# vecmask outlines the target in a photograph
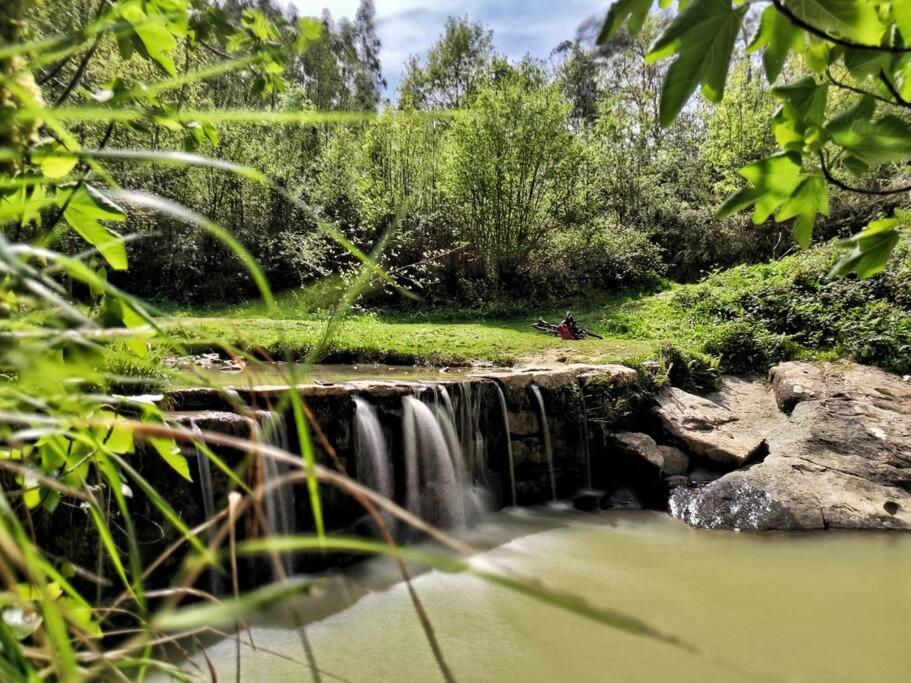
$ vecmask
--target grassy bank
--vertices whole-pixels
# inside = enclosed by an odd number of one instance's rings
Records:
[[[888,275],[861,282],[845,279],[829,280],[826,273],[837,254],[828,246],[766,264],[739,267],[710,276],[696,285],[670,285],[657,293],[609,297],[591,297],[565,302],[581,324],[603,335],[606,339],[566,342],[533,330],[530,325],[539,316],[558,321],[564,309],[537,310],[530,303],[524,315],[491,315],[484,312],[432,311],[420,314],[395,312],[354,313],[336,327],[328,347],[329,358],[336,361],[443,364],[464,364],[477,361],[505,364],[545,362],[623,362],[652,355],[667,343],[687,352],[702,352],[717,358],[725,372],[763,372],[771,363],[792,358],[825,358],[847,356],[902,372],[911,372],[911,289],[906,250],[899,254],[899,264]],[[267,316],[257,303],[222,309],[174,311],[162,321],[195,349],[210,348],[226,344],[278,358],[303,359],[325,333],[327,313],[313,310],[313,298],[290,292],[279,298],[278,310]]]

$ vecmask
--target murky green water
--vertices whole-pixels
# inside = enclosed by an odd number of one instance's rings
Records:
[[[468,576],[426,573],[415,581],[453,673],[458,681],[907,681],[911,667],[911,535],[831,532],[809,535],[747,535],[691,529],[663,514],[643,512],[554,517],[536,513],[499,514],[473,533],[472,543],[492,547],[474,561],[506,566],[555,588],[575,592],[597,605],[623,610],[695,645],[703,654],[693,654],[649,639],[621,633]],[[439,675],[403,584],[383,584],[391,570],[387,562],[370,562],[339,583],[339,591],[312,606],[306,635],[324,681],[436,681]],[[273,614],[251,629],[257,648],[241,645],[242,681],[312,681],[298,632],[276,623]],[[207,650],[222,680],[234,680],[235,641],[226,639]]]

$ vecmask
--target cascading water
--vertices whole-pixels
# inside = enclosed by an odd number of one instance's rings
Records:
[[[404,397],[403,402],[403,434],[406,471],[406,506],[409,511],[421,517],[432,524],[448,528],[463,528],[467,523],[465,486],[458,476],[455,462],[461,458],[461,452],[452,453],[440,419],[442,412],[438,410],[436,416],[430,406],[415,397]]]
[[[580,403],[581,409],[581,423],[580,427],[586,471],[586,487],[588,491],[592,491],[592,475],[590,457],[590,451],[588,423],[588,415],[584,393],[579,386]]]
[[[481,416],[481,394],[477,387],[468,382],[463,382],[455,385],[456,394],[458,399],[457,424],[461,448],[467,464],[467,468],[475,485],[483,485],[485,481],[485,459],[486,447],[480,424]]]
[[[268,532],[273,535],[289,535],[294,533],[296,529],[295,500],[294,491],[291,485],[273,487],[265,497]],[[257,411],[257,420],[261,437],[264,442],[286,451],[290,450],[287,427],[283,416],[279,413],[271,411]],[[290,473],[290,466],[265,456],[261,461],[263,466],[263,483],[266,485]],[[286,574],[290,574],[292,570],[292,562],[290,556],[282,555],[282,561]]]
[[[394,495],[394,484],[393,471],[385,436],[374,407],[362,397],[354,397],[355,406],[356,446],[356,458],[358,481],[387,498],[392,499]]]
[[[200,490],[202,497],[204,515],[206,520],[212,519],[215,515],[214,493],[212,485],[211,466],[209,459],[198,447],[196,450],[196,459]],[[203,442],[202,436],[202,431],[196,422],[192,420],[189,426],[192,433],[199,436],[199,443]]]
[[[508,411],[504,393],[500,384],[495,384],[497,392],[502,415],[509,471],[512,507],[515,507],[517,503],[515,473],[511,435],[509,426]]]
[[[543,396],[538,385],[532,383],[531,388],[538,404],[541,426],[543,435],[545,452],[548,463],[550,483],[552,495],[552,500],[556,501],[557,497],[552,445]]]
[[[202,501],[205,520],[211,520],[215,515],[214,491],[212,485],[211,464],[209,458],[201,449],[196,448],[196,458],[199,485]],[[209,569],[208,574],[211,595],[217,595],[221,593],[221,578],[214,569]],[[189,422],[190,431],[195,435],[199,436],[199,442],[203,444],[202,431],[194,419]],[[211,533],[211,527],[207,533]]]

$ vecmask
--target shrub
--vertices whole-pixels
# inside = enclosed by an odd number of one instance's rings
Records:
[[[783,335],[772,334],[747,322],[735,322],[718,326],[703,345],[703,350],[719,359],[719,369],[725,373],[740,374],[749,374],[761,371],[773,364],[794,357],[796,346]]]
[[[589,226],[577,226],[555,231],[531,259],[528,269],[529,276],[536,285],[551,292],[574,293],[594,289],[618,290],[627,287],[645,287],[654,285],[665,273],[660,248],[651,242],[644,233],[632,228],[617,225],[605,220],[600,220]]]

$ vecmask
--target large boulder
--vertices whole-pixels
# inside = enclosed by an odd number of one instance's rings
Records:
[[[685,474],[689,465],[689,460],[685,453],[672,446],[658,445],[652,437],[646,434],[635,432],[616,432],[609,435],[613,446],[628,455],[637,458],[652,471],[656,477],[662,477]]]
[[[698,490],[675,489],[670,505],[672,513],[696,526],[747,530],[847,528],[886,529],[911,529],[911,385],[897,377],[878,369],[850,364],[828,365],[784,363],[771,371],[778,404],[792,411],[789,419],[765,435],[768,453],[762,462],[726,475]]]
[[[724,378],[720,391],[707,397],[696,396],[674,387],[665,389],[659,394],[654,412],[667,434],[682,444],[694,454],[729,467],[740,467],[763,451],[767,435],[775,429],[782,419],[772,396],[764,385],[733,378]]]

